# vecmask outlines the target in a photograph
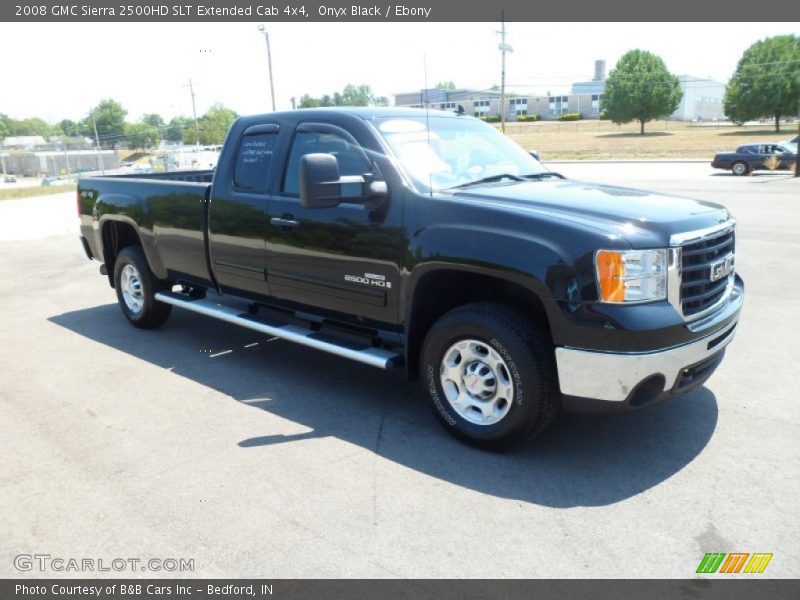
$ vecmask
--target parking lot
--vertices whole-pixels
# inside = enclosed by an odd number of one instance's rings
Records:
[[[737,268],[746,282],[747,296],[739,332],[718,372],[698,391],[646,410],[614,416],[562,415],[544,435],[522,451],[501,455],[474,450],[451,439],[437,424],[417,386],[402,377],[177,310],[160,331],[132,329],[119,312],[113,291],[80,249],[73,193],[0,202],[0,455],[0,577],[81,577],[81,572],[18,572],[12,558],[22,553],[110,560],[121,557],[194,559],[194,573],[109,572],[103,575],[230,577],[692,577],[705,552],[773,552],[767,576],[800,577],[800,442],[798,355],[800,271],[800,179],[769,174],[740,178],[712,171],[707,163],[553,163],[548,166],[570,177],[668,192],[721,202],[738,218]]]

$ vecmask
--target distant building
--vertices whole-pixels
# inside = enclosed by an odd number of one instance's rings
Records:
[[[530,96],[523,96],[516,94],[507,94],[505,116],[508,121],[514,121],[524,115],[538,115],[542,120],[557,119],[561,114],[572,113],[580,113],[585,118],[599,118],[602,93],[592,94]],[[460,96],[457,100],[452,96],[442,98],[438,101],[432,101],[432,97],[428,97],[428,102],[420,101],[421,96],[425,100],[424,92],[404,93],[395,95],[395,106],[402,106],[414,108],[429,108],[439,110],[457,110],[462,107],[466,114],[481,118],[489,118],[498,117],[500,113],[500,94],[459,90]]]
[[[594,77],[591,81],[585,82],[576,82],[572,84],[571,95],[603,95],[605,86],[606,64],[604,60],[595,60],[595,72]]]
[[[499,91],[489,90],[480,91],[465,89],[448,90],[439,88],[432,88],[411,92],[394,94],[395,106],[401,106],[419,108],[450,109],[456,109],[458,103],[497,99],[498,101],[501,95]]]
[[[508,121],[513,121],[524,115],[538,115],[542,120],[557,119],[564,113],[580,113],[585,119],[599,118],[600,108],[605,82],[605,61],[599,59],[595,64],[595,74],[592,82],[578,82],[573,84],[572,93],[564,95],[520,95],[509,91],[506,96],[505,116]],[[501,93],[495,90],[471,90],[467,89],[445,90],[436,88],[395,94],[394,99],[395,106],[449,110],[457,110],[461,106],[466,113],[477,117],[490,118],[499,117],[500,111]]]
[[[26,150],[30,150],[47,144],[43,136],[8,136],[2,140],[2,144],[0,146],[6,149]]]
[[[706,78],[702,78],[686,75],[679,75],[678,78],[683,96],[678,108],[671,116],[672,119],[688,121],[703,120],[716,120],[724,118],[724,104],[725,84]]]

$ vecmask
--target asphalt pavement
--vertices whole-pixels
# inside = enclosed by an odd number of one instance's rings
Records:
[[[388,373],[178,310],[161,330],[137,331],[124,320],[97,263],[87,261],[78,241],[74,193],[0,202],[0,490],[0,577],[165,576],[230,577],[691,577],[706,552],[768,552],[774,555],[766,574],[775,577],[800,577],[800,428],[798,358],[800,272],[800,180],[770,174],[741,178],[715,173],[705,164],[550,164],[572,178],[658,190],[721,202],[738,218],[737,268],[746,282],[747,297],[739,331],[718,371],[702,389],[647,410],[612,416],[563,415],[529,448],[502,456],[471,449],[450,438],[436,423],[417,384]],[[22,553],[110,562],[116,558],[193,559],[193,572],[155,572],[138,568],[104,572],[18,571],[13,560]]]

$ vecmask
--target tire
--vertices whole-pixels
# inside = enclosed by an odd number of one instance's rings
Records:
[[[444,428],[461,441],[486,450],[501,451],[521,445],[537,436],[548,426],[558,412],[560,404],[553,347],[537,325],[516,309],[497,303],[482,302],[462,306],[447,313],[436,322],[426,336],[421,357],[421,371],[432,409]]]
[[[167,284],[157,279],[150,269],[141,246],[129,246],[122,249],[117,256],[114,266],[114,277],[115,287],[118,303],[123,313],[130,323],[139,328],[148,329],[155,328],[163,324],[169,318],[172,306],[155,300],[154,295],[158,292],[167,289]]]
[[[732,164],[731,169],[733,175],[738,176],[743,176],[748,175],[750,171],[749,167],[746,163],[741,161],[737,161]]]

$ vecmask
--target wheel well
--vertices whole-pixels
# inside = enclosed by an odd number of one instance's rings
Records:
[[[438,319],[451,310],[460,306],[474,302],[483,301],[499,302],[513,307],[523,312],[540,325],[548,339],[553,341],[545,309],[539,297],[525,287],[510,281],[475,273],[459,271],[437,271],[424,276],[418,283],[415,289],[411,310],[406,323],[406,350],[407,370],[409,378],[414,379],[419,378],[419,364],[421,349],[427,332]]]
[[[103,254],[104,262],[111,287],[114,288],[114,264],[119,253],[124,247],[141,245],[141,241],[134,227],[128,223],[113,221],[109,221],[104,224],[102,231]]]

